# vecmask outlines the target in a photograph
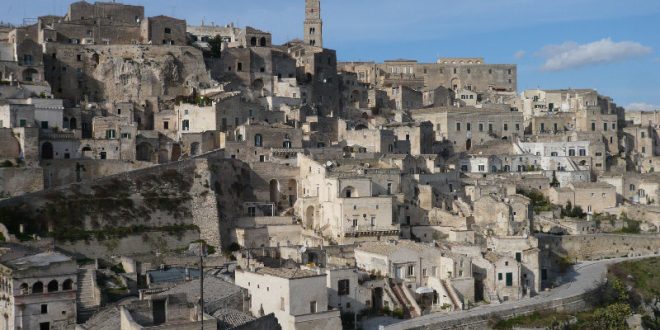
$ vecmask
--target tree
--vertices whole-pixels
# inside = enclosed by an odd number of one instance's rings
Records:
[[[560,182],[558,180],[556,176],[556,173],[557,172],[553,171],[553,175],[551,183],[550,182],[551,187],[555,187],[555,188],[560,186]]]
[[[211,49],[211,53],[213,57],[220,57],[221,55],[222,45],[223,41],[221,36],[217,35],[215,37],[208,42]]]

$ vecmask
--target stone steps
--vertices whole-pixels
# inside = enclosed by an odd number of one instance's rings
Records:
[[[95,286],[95,270],[87,268],[85,269],[79,269],[78,278],[78,287],[76,299],[78,324],[86,321],[101,308],[97,301]]]

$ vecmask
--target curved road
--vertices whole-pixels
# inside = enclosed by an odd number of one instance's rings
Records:
[[[532,298],[528,298],[513,302],[508,302],[492,305],[482,305],[466,311],[454,312],[447,314],[440,314],[440,313],[425,315],[414,319],[406,320],[397,323],[384,326],[380,325],[380,329],[391,330],[398,330],[407,329],[437,324],[452,320],[458,320],[463,318],[489,314],[496,311],[503,311],[537,304],[541,302],[564,298],[568,298],[582,294],[595,288],[597,284],[603,281],[607,272],[607,266],[611,264],[623,261],[656,257],[655,255],[641,257],[608,259],[604,260],[579,263],[573,267],[572,271],[563,277],[572,277],[570,281],[563,284],[551,290],[542,292],[538,295]]]

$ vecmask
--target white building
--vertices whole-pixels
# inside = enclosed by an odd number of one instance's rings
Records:
[[[341,329],[340,311],[336,310],[328,310],[327,274],[316,271],[297,269],[273,268],[262,267],[251,270],[235,270],[235,284],[248,290],[250,301],[249,309],[253,315],[259,317],[273,312],[284,330],[321,329]]]

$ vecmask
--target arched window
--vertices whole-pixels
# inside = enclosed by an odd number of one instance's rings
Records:
[[[265,37],[262,37],[260,40],[260,46],[262,47],[266,47],[267,45],[267,41]]]
[[[254,145],[257,147],[262,147],[263,145],[263,138],[261,134],[256,134],[254,137]]]
[[[73,130],[77,129],[77,122],[76,118],[72,118],[74,117],[70,118],[69,124],[69,128]]]
[[[357,197],[355,193],[355,189],[352,187],[350,186],[345,188],[342,195],[346,198],[350,198]]]
[[[59,289],[59,285],[57,281],[55,280],[53,280],[48,283],[47,290],[49,292],[57,292]]]
[[[68,279],[63,282],[63,286],[62,289],[66,291],[71,290],[73,290],[73,280],[69,279]]]
[[[190,124],[189,120],[183,120],[182,125],[182,130],[185,131],[189,131],[190,129]]]
[[[43,293],[44,287],[42,282],[37,282],[33,284],[32,289],[32,293]]]
[[[252,37],[250,42],[251,46],[257,46],[257,39],[256,37]]]
[[[29,287],[27,283],[22,283],[19,288],[20,288],[20,292],[25,295],[29,294]]]

